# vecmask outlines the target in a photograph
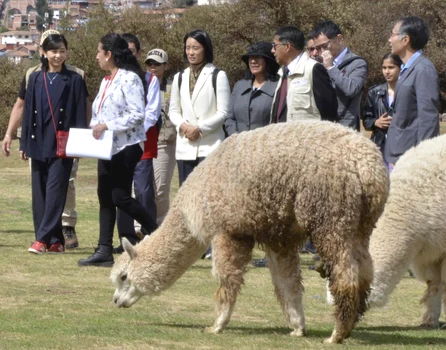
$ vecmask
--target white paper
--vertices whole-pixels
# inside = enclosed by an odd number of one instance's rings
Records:
[[[113,132],[109,130],[104,131],[99,139],[94,139],[92,129],[70,128],[66,151],[67,156],[72,157],[94,158],[106,160],[110,160],[112,156],[113,136]]]

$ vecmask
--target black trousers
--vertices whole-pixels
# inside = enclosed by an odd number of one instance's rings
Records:
[[[157,210],[155,200],[155,184],[153,163],[153,159],[143,159],[138,162],[135,168],[133,180],[135,195],[136,200],[149,212],[150,218],[153,221],[152,226],[156,226]],[[137,243],[139,240],[135,233],[134,220],[121,210],[118,210],[117,215],[117,227],[120,238],[125,237],[133,244]]]
[[[62,232],[62,228],[61,217],[64,209],[70,175],[73,163],[73,159],[67,158],[50,158],[43,160],[31,160],[32,201],[32,208],[35,233],[37,241],[44,243],[48,246],[59,242],[63,245],[65,242]]]
[[[197,159],[193,160],[177,160],[178,169],[179,177],[179,186],[181,187],[183,183],[192,172],[196,166],[198,166],[201,162],[205,160],[205,157],[198,157]]]
[[[142,155],[142,150],[138,143],[127,147],[118,153],[114,155],[110,161],[104,160],[98,160],[98,194],[100,209],[99,215],[100,219],[100,230],[99,245],[105,245],[112,246],[113,240],[113,232],[116,221],[116,209],[119,208],[135,220],[139,222],[144,230],[151,232],[156,229],[156,223],[151,220],[150,215],[144,207],[131,196],[132,181],[135,167]]]

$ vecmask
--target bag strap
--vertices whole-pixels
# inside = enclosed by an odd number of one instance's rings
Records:
[[[53,110],[52,106],[48,89],[47,80],[47,73],[45,70],[44,75],[44,83],[46,92],[51,115],[55,132],[56,135],[57,133],[57,129],[53,112]]]

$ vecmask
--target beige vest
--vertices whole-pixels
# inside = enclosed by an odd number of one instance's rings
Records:
[[[315,120],[321,120],[321,116],[316,104],[313,91],[313,68],[315,64],[319,64],[315,60],[311,59],[305,51],[294,69],[288,77],[287,108],[287,121],[306,120],[310,119]]]

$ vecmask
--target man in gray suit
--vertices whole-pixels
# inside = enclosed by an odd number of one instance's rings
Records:
[[[388,114],[392,116],[392,121],[388,130],[384,154],[386,161],[393,165],[399,158],[403,154],[410,148],[417,145],[422,141],[439,135],[439,85],[437,72],[432,62],[422,55],[422,51],[429,39],[429,29],[422,19],[418,17],[406,17],[399,20],[395,25],[389,39],[392,53],[398,55],[403,61],[399,78],[395,90],[393,113]]]
[[[340,29],[334,22],[328,20],[317,24],[309,36],[314,39],[313,50],[313,54],[317,54],[322,61],[323,66],[327,69],[328,74],[336,91],[338,102],[338,115],[339,123],[343,125],[359,131],[360,123],[360,107],[362,91],[365,84],[368,69],[366,61],[359,56],[353,53],[344,43],[344,39]]]

